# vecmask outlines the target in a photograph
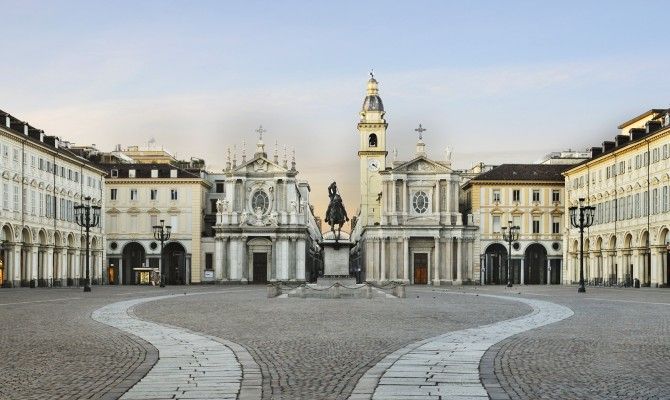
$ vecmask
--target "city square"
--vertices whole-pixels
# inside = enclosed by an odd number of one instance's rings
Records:
[[[607,5],[588,0],[531,5],[521,1],[411,2],[126,1],[41,1],[5,3],[2,28],[7,59],[0,71],[0,399],[265,399],[348,400],[491,399],[670,399],[670,106],[663,24],[639,21],[668,7],[662,0]]]
[[[0,311],[4,321],[16,322],[2,325],[3,386],[0,390],[2,398],[117,398],[135,385],[123,398],[233,398],[338,399],[366,399],[479,398],[483,396],[449,396],[463,386],[478,386],[493,399],[551,398],[644,399],[667,398],[670,388],[667,361],[670,351],[666,335],[670,310],[667,294],[661,289],[645,289],[634,293],[622,288],[590,288],[584,297],[575,297],[575,287],[537,286],[506,288],[501,286],[452,288],[408,287],[406,299],[336,300],[282,298],[268,299],[264,286],[224,287],[201,286],[157,288],[137,287],[97,287],[87,295],[73,289],[21,289],[0,293]],[[175,378],[154,382],[155,391],[141,391],[136,384],[153,376],[161,345],[99,321],[95,310],[136,299],[129,317],[151,323],[155,331],[174,329],[209,339],[235,353],[230,366],[239,368],[232,391],[218,391],[227,386],[218,381],[210,386],[181,385]],[[526,317],[541,306],[518,301],[531,300],[566,308],[569,315],[558,315],[561,320],[533,329],[531,324],[517,335],[502,338],[461,363],[474,363],[479,375],[471,379],[459,375],[460,367],[451,375],[434,373],[440,362],[430,362],[424,371],[415,363],[399,371],[393,371],[418,348],[455,333],[480,329]],[[549,309],[548,314],[552,319],[557,310]],[[395,361],[384,364],[389,355]],[[205,388],[204,397],[196,391]]]

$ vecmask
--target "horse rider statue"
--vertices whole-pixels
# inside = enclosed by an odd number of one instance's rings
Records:
[[[335,236],[336,242],[339,240],[341,228],[345,222],[349,221],[347,214],[340,195],[337,188],[336,182],[333,182],[328,188],[328,192],[330,200],[326,214],[325,222],[329,224],[332,232],[335,234],[335,225],[338,225],[337,231],[337,235]]]

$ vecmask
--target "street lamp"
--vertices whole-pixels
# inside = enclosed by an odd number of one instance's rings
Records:
[[[595,211],[595,207],[591,206],[583,206],[584,198],[579,198],[579,207],[575,206],[569,207],[570,220],[573,227],[578,228],[580,232],[580,278],[579,282],[578,293],[584,293],[585,291],[583,268],[583,235],[584,229],[590,227],[593,222]]]
[[[90,195],[83,198],[84,202],[74,206],[75,218],[75,222],[81,227],[85,228],[86,232],[86,274],[84,292],[91,292],[90,281],[90,259],[89,255],[90,251],[89,246],[89,242],[90,228],[98,226],[100,219],[100,213],[101,207],[96,205],[90,205],[91,199]]]
[[[154,238],[160,242],[160,251],[159,270],[159,274],[160,288],[165,286],[163,278],[162,270],[163,258],[163,249],[165,241],[169,240],[171,232],[171,226],[165,225],[165,221],[161,219],[160,221],[160,225],[153,226]]]
[[[503,233],[503,238],[508,244],[508,257],[507,270],[508,280],[507,287],[513,287],[512,280],[511,257],[512,247],[512,242],[518,241],[519,235],[519,226],[513,226],[513,221],[510,220],[507,227],[502,227]]]

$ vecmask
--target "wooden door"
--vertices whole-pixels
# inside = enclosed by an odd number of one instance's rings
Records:
[[[428,253],[414,253],[414,284],[428,284]]]
[[[267,253],[253,253],[253,283],[267,283]]]

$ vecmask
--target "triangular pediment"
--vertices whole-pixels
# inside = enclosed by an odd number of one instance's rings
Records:
[[[416,174],[435,173],[435,174],[448,173],[452,172],[451,169],[441,164],[427,158],[423,156],[420,156],[412,160],[402,164],[392,169],[390,172],[395,173],[412,173]]]
[[[257,156],[251,160],[237,167],[234,171],[236,173],[244,173],[248,174],[259,173],[284,173],[289,171],[288,169],[281,166],[273,162],[262,156]]]

